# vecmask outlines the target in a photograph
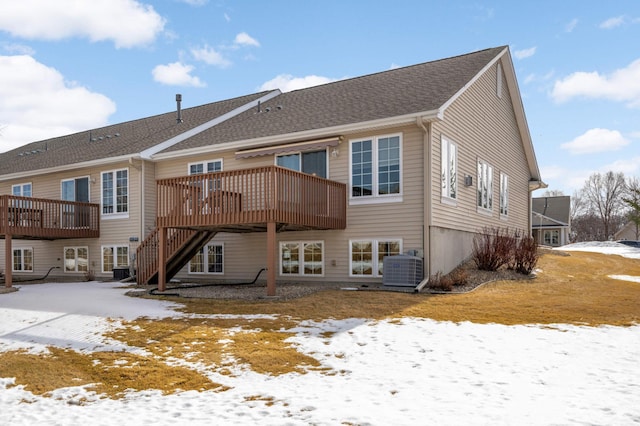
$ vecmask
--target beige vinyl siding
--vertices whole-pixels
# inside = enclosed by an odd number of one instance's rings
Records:
[[[444,121],[434,123],[431,144],[433,148],[432,188],[433,192],[433,226],[469,232],[477,232],[486,226],[507,227],[528,230],[529,191],[528,186],[530,174],[506,82],[503,82],[501,99],[496,94],[496,65],[481,77],[446,110]],[[441,202],[440,157],[440,144],[442,134],[458,145],[458,197],[456,205],[452,206]],[[490,215],[479,213],[476,206],[477,176],[477,160],[483,160],[493,167],[493,208]],[[509,213],[506,219],[500,217],[499,204],[499,176],[501,172],[509,175]],[[464,175],[473,176],[473,185],[468,187],[464,186]]]
[[[402,203],[376,203],[361,205],[351,205],[347,207],[347,226],[345,230],[291,232],[277,233],[278,244],[282,241],[322,241],[324,250],[324,273],[323,277],[297,276],[281,276],[278,270],[277,279],[281,281],[317,280],[322,281],[355,282],[380,281],[380,278],[367,278],[349,277],[349,241],[356,239],[401,239],[403,250],[423,250],[423,132],[416,126],[411,125],[406,127],[343,135],[343,142],[338,146],[339,154],[336,158],[328,155],[330,179],[349,184],[349,140],[378,136],[400,134],[402,138]],[[252,280],[261,268],[266,266],[266,233],[240,234],[221,234],[215,235],[213,242],[224,242],[224,275],[187,274],[187,266],[176,276],[183,280]],[[233,170],[274,164],[274,155],[235,160],[235,152],[224,152],[164,161],[157,164],[157,178],[187,175],[187,163],[223,158],[223,170]]]
[[[89,192],[90,202],[101,204],[101,172],[128,169],[128,179],[129,217],[125,219],[106,219],[101,215],[100,230],[100,239],[64,239],[51,241],[13,240],[12,244],[14,248],[27,247],[34,247],[34,272],[29,274],[19,273],[15,274],[17,281],[21,277],[36,277],[45,275],[51,266],[59,267],[51,272],[50,277],[73,279],[83,279],[83,273],[64,273],[64,247],[89,247],[89,268],[93,270],[97,276],[105,278],[110,277],[111,273],[101,274],[102,260],[102,245],[125,245],[129,247],[129,254],[134,253],[138,243],[129,241],[130,237],[139,236],[141,224],[140,217],[141,200],[140,181],[140,170],[127,162],[121,162],[98,167],[71,169],[53,174],[35,175],[28,180],[22,179],[0,183],[0,194],[11,194],[11,185],[19,183],[32,182],[33,192],[32,197],[53,199],[57,200],[61,199],[61,180],[85,177],[89,177]],[[5,259],[4,244],[0,244],[0,258]],[[147,213],[155,216],[155,203],[152,211]],[[140,163],[135,161],[134,165],[139,167]],[[155,187],[155,181],[151,184]]]

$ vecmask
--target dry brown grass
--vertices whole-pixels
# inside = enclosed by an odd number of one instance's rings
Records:
[[[0,363],[3,377],[16,377],[16,382],[35,394],[46,394],[61,387],[84,385],[105,397],[118,398],[127,390],[158,389],[166,393],[182,390],[226,390],[224,386],[212,382],[202,373],[186,367],[175,367],[174,360],[179,359],[197,363],[208,371],[230,376],[238,369],[249,369],[261,374],[276,375],[322,369],[320,360],[300,352],[286,339],[292,335],[288,331],[303,319],[320,320],[331,318],[340,319],[358,317],[374,319],[394,319],[409,316],[451,321],[469,321],[481,323],[524,324],[534,323],[543,324],[563,323],[596,326],[605,324],[623,326],[640,323],[640,284],[607,278],[607,274],[640,276],[640,261],[609,255],[575,252],[568,256],[551,253],[542,256],[538,265],[542,271],[535,280],[493,282],[465,295],[433,295],[378,292],[331,291],[319,293],[296,300],[251,302],[224,300],[199,300],[181,301],[185,313],[238,315],[236,318],[187,318],[156,320],[140,319],[129,323],[108,335],[131,346],[143,348],[152,355],[146,356],[117,352],[82,354],[69,350],[50,348],[51,355],[32,355],[21,352],[0,353]],[[269,314],[270,318],[242,318],[247,314]],[[325,369],[325,374],[339,374]]]

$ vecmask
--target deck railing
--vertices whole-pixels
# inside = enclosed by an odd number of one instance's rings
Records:
[[[96,238],[100,236],[100,224],[99,205],[90,203],[65,201],[8,195],[0,195],[0,235],[10,235],[20,238],[35,238],[48,239],[71,238]]]
[[[218,172],[157,180],[158,197],[157,226],[171,228],[226,227],[264,224],[271,222],[288,225],[291,229],[344,229],[346,225],[346,185],[341,183],[277,166],[268,166],[257,168]]]

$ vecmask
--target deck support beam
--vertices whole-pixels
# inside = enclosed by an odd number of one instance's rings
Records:
[[[164,292],[166,288],[166,279],[167,257],[167,227],[159,227],[158,240],[158,291]]]
[[[12,234],[5,234],[5,269],[4,273],[5,277],[5,288],[12,288],[12,267],[13,267],[12,263],[13,259],[12,244]]]
[[[276,222],[268,222],[267,225],[267,296],[276,296],[276,281],[277,259],[276,252],[277,254],[276,235]]]

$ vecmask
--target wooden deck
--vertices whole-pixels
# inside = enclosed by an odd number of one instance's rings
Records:
[[[77,238],[98,238],[100,234],[100,208],[98,204],[75,202],[8,195],[0,195],[0,238],[5,239],[5,287],[12,287],[12,239],[50,240]]]
[[[96,204],[6,195],[0,195],[0,237],[10,236],[15,239],[45,239],[49,240],[75,238],[96,238],[100,236],[100,224],[99,205]]]
[[[345,184],[277,166],[267,166],[255,168],[162,179],[157,181],[157,229],[138,247],[138,283],[146,283],[157,279],[160,291],[164,290],[167,279],[180,269],[175,261],[179,252],[196,248],[195,239],[202,247],[209,239],[203,237],[207,231],[211,237],[218,232],[267,232],[267,295],[275,295],[276,252],[276,232],[288,231],[346,229],[346,215],[347,191]],[[180,260],[180,268],[191,259],[183,256]],[[192,231],[188,233],[175,231],[180,229]]]
[[[219,231],[238,232],[266,231],[267,223],[272,222],[278,224],[278,230],[341,229],[346,228],[346,184],[276,166],[254,168],[164,179],[157,181],[158,196],[157,227],[198,229],[209,228]]]

